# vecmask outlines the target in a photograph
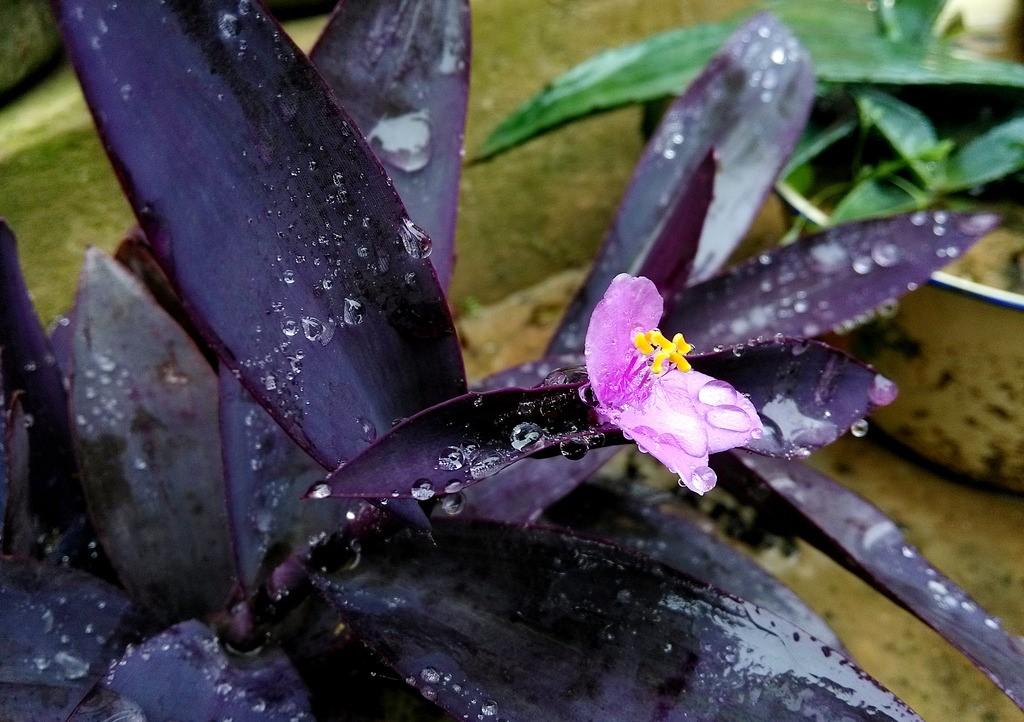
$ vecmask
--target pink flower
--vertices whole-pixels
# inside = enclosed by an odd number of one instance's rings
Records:
[[[594,311],[587,332],[585,349],[586,363],[601,420],[618,426],[625,436],[680,476],[680,483],[700,494],[710,491],[718,479],[708,464],[710,454],[742,446],[763,433],[762,423],[749,400],[725,382],[692,370],[684,355],[693,349],[679,333],[669,340],[656,328],[663,314],[663,301],[652,280],[621,274],[614,279]]]

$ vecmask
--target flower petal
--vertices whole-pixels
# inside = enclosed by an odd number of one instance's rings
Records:
[[[594,311],[588,328],[585,345],[586,364],[593,388],[599,402],[606,407],[620,407],[631,401],[638,401],[639,383],[647,374],[639,374],[633,367],[639,355],[632,343],[634,333],[655,328],[663,313],[663,301],[653,282],[646,278],[620,274],[614,278]]]
[[[601,410],[606,416],[637,442],[639,447],[652,455],[680,477],[683,484],[701,495],[715,486],[715,476],[708,468],[708,455],[741,446],[762,433],[762,425],[751,402],[727,383],[696,371],[684,372],[674,370],[657,379],[651,386],[650,394],[643,403],[616,411]]]

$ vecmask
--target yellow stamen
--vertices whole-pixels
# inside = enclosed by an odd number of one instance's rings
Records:
[[[651,372],[655,375],[661,375],[666,372],[665,363],[669,362],[682,372],[690,371],[692,367],[685,358],[685,354],[693,350],[693,346],[686,342],[684,336],[679,333],[675,334],[670,342],[659,329],[653,329],[646,332],[638,332],[633,338],[633,345],[645,356],[651,356]]]

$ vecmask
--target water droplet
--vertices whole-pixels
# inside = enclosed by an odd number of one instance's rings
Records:
[[[579,388],[579,397],[582,402],[591,407],[595,407],[600,404],[595,391],[591,384],[587,384]]]
[[[85,677],[89,670],[88,663],[68,652],[62,650],[56,653],[54,657],[54,662],[60,667],[65,678],[69,680],[76,680]]]
[[[872,260],[881,267],[892,267],[899,259],[899,247],[890,242],[877,243],[872,249],[871,254]]]
[[[454,493],[443,497],[440,505],[443,512],[448,515],[452,516],[460,514],[465,506],[466,498],[464,494],[460,493]]]
[[[472,453],[468,460],[469,462],[471,476],[475,479],[480,479],[489,476],[497,471],[500,467],[504,465],[504,457],[495,450],[491,449],[481,449]]]
[[[367,139],[382,161],[408,173],[419,171],[429,163],[431,156],[431,126],[429,112],[424,110],[407,113],[399,116],[380,119],[367,135]]]
[[[705,493],[713,488],[717,482],[717,475],[715,471],[707,466],[702,466],[695,469],[691,476],[688,485],[680,478],[680,485],[685,486],[700,494]]]
[[[365,440],[372,443],[377,437],[377,431],[375,425],[368,419],[359,416],[356,420],[360,426]]]
[[[698,400],[702,403],[712,406],[717,406],[730,404],[734,404],[736,400],[736,391],[726,382],[716,379],[708,382],[698,390]]]
[[[893,402],[897,396],[898,390],[895,383],[881,374],[876,374],[872,383],[872,387],[868,391],[869,400],[876,406],[882,406],[887,405]]]
[[[565,458],[571,460],[578,460],[583,459],[589,449],[587,445],[582,440],[574,439],[568,439],[563,441],[559,445],[559,453]]]
[[[927,221],[927,213],[923,211],[918,211],[913,214],[910,218],[911,223],[916,226],[923,226]]]
[[[277,384],[275,376],[269,373],[263,380],[264,387],[268,390],[274,390],[277,388]]]
[[[295,274],[293,270],[285,270],[282,275],[282,279],[284,283],[289,285],[294,284],[295,280]]]
[[[940,237],[945,235],[947,231],[946,227],[943,225],[934,225],[932,229],[933,235]]]
[[[429,684],[436,684],[441,681],[441,676],[436,669],[430,667],[426,667],[421,670],[420,676],[423,681]]]
[[[287,318],[282,321],[281,325],[282,331],[285,336],[292,337],[298,333],[299,327],[294,319]]]
[[[514,427],[511,433],[510,442],[513,448],[518,451],[523,451],[538,444],[543,437],[543,430],[536,424],[529,422],[521,422]]]
[[[411,494],[413,498],[419,501],[425,501],[431,499],[435,494],[432,483],[429,479],[424,478],[418,480],[413,486],[411,490]]]
[[[404,248],[410,257],[418,259],[429,257],[432,249],[430,238],[417,226],[410,219],[405,218],[399,231],[401,240]]]
[[[852,267],[853,271],[860,275],[864,275],[870,272],[873,264],[872,258],[864,256],[865,257],[859,257],[853,260]]]
[[[315,499],[321,499],[328,498],[331,494],[330,487],[325,483],[321,483],[314,486],[309,493],[309,497]]]
[[[237,36],[239,29],[239,25],[238,18],[234,15],[230,13],[221,13],[218,22],[218,27],[221,37],[227,41]]]
[[[359,324],[364,320],[363,305],[358,301],[351,298],[346,298],[344,302],[343,315],[343,322],[348,326],[354,326]]]
[[[869,428],[869,422],[864,419],[859,419],[852,424],[850,428],[850,432],[854,437],[861,438],[867,435]]]
[[[302,318],[302,325],[305,337],[309,340],[320,343],[323,346],[327,346],[333,337],[336,325],[333,319],[329,318],[325,323],[314,317],[307,316]]]
[[[719,429],[728,431],[743,432],[749,431],[753,425],[747,414],[740,408],[736,406],[724,405],[711,408],[706,414],[706,419],[709,424]]]
[[[492,700],[485,700],[482,704],[481,709],[481,713],[485,716],[493,716],[497,714],[498,707],[496,702]]]
[[[459,447],[450,446],[443,450],[439,456],[438,461],[438,468],[443,470],[452,471],[462,468],[464,461],[463,451]]]

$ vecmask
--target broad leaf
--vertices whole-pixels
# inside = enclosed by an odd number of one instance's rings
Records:
[[[773,510],[780,524],[801,534],[842,565],[929,625],[970,659],[1019,706],[1024,707],[1024,641],[1005,630],[1000,623],[952,581],[932,566],[906,539],[895,522],[870,503],[829,478],[804,465],[743,454],[717,456],[720,479],[728,487],[754,496]]]
[[[308,494],[314,498],[333,496],[345,497],[429,499],[439,494],[454,494],[520,460],[539,453],[560,454],[568,458],[581,458],[592,448],[623,441],[616,428],[599,424],[591,407],[580,398],[582,381],[528,389],[508,389],[482,393],[473,392],[428,409],[393,428],[366,451],[333,473],[325,483],[314,486]]]
[[[734,267],[705,282],[687,289],[663,327],[682,330],[688,339],[702,349],[715,344],[731,344],[766,335],[813,336],[830,331],[904,295],[963,252],[999,222],[993,214],[966,214],[922,211],[911,215],[842,225],[776,249]]]
[[[342,104],[352,116],[395,185],[413,221],[426,231],[434,243],[430,259],[443,286],[450,281],[454,259],[455,230],[469,82],[470,40],[470,10],[468,0],[446,0],[428,3],[410,3],[403,0],[389,0],[374,2],[341,2],[309,56]]]
[[[230,657],[220,646],[212,631],[199,622],[189,621],[174,626],[136,646],[129,648],[102,682],[102,687],[134,702],[143,713],[147,722],[204,722],[229,719],[235,722],[313,722],[307,691],[290,663],[281,651],[270,651],[251,657]]]
[[[226,601],[233,579],[217,423],[217,381],[215,373],[184,331],[167,315],[125,269],[98,250],[88,252],[79,288],[73,359],[72,407],[86,499],[101,540],[121,581],[134,597],[170,620],[217,610]]]
[[[0,424],[2,435],[0,439],[0,491],[0,539],[6,552],[29,558],[35,545],[38,532],[31,504],[31,483],[29,471],[30,455],[29,429],[21,402],[22,394],[16,392],[8,404],[2,408]]]
[[[555,720],[570,722],[600,719],[658,720],[729,719],[769,719],[779,722],[810,719],[917,720],[913,712],[837,652],[778,617],[661,566],[598,543],[547,530],[447,522],[435,525],[436,546],[408,540],[364,547],[362,564],[319,581],[320,588],[361,640],[423,694],[458,719]]]
[[[903,40],[921,43],[927,42],[946,0],[895,0],[891,2],[884,2],[877,5],[879,21],[886,36],[894,40]]]
[[[366,447],[392,421],[464,392],[461,357],[446,303],[428,259],[429,239],[412,222],[357,128],[340,109],[320,75],[258,4],[225,0],[111,5],[103,0],[60,0],[55,5],[66,45],[103,138],[146,235],[196,323],[227,367],[237,372],[246,388],[304,448],[329,469]],[[189,183],[167,183],[168,178],[187,178]]]
[[[907,212],[930,205],[931,196],[904,181],[895,183],[893,178],[883,179],[868,178],[856,184],[837,204],[827,223],[833,226],[854,221],[885,217]]]
[[[227,370],[221,370],[219,383],[220,425],[229,515],[240,583],[251,591],[269,571],[264,565],[268,562],[276,562],[293,553],[303,554],[312,539],[335,532],[346,522],[346,514],[355,508],[352,504],[336,501],[319,504],[302,498],[305,490],[325,477],[325,470],[295,443]]]
[[[64,720],[140,628],[142,620],[121,591],[81,572],[34,562],[3,558],[0,562],[0,683],[0,720]]]
[[[23,538],[27,546],[5,547],[7,551],[43,553],[45,549],[37,548],[40,536],[48,550],[58,548],[64,532],[85,525],[81,490],[75,480],[76,472],[67,413],[67,398],[60,369],[33,307],[19,265],[15,238],[10,228],[0,219],[0,356],[5,394],[9,400],[14,391],[21,391],[21,405],[31,424],[28,433],[30,475],[25,502],[26,522],[32,524]]]
[[[675,95],[680,87],[696,75],[736,25],[725,23],[697,25],[661,33],[640,41],[600,53],[558,77],[499,124],[484,143],[479,153],[483,157],[496,155],[552,129],[592,113]],[[1016,63],[963,57],[954,44],[937,38],[925,43],[889,40],[878,34],[873,15],[860,3],[837,3],[830,0],[782,0],[765,5],[793,30],[810,52],[818,80],[833,83],[864,83],[899,86],[912,85],[978,85],[996,88],[1024,88],[1024,66]]]
[[[999,125],[976,137],[961,148],[949,159],[946,168],[946,174],[941,185],[943,190],[950,191],[969,190],[1019,171],[1024,167],[1024,117],[1018,117]]]
[[[810,633],[833,649],[842,650],[843,646],[827,623],[792,591],[743,554],[717,538],[709,528],[710,523],[691,509],[663,494],[644,499],[638,492],[621,494],[593,485],[585,485],[546,512],[545,519],[579,532],[606,540],[655,560],[689,576],[707,583],[781,617]]]
[[[827,126],[822,127],[812,121],[805,127],[804,132],[784,169],[780,174],[780,178],[785,179],[800,166],[812,160],[834,144],[846,137],[857,128],[857,122],[852,118],[841,118]]]
[[[875,126],[893,148],[925,182],[929,182],[936,174],[934,159],[927,156],[938,154],[938,139],[934,127],[927,117],[917,109],[887,93],[871,89],[856,91],[855,97],[864,126]]]

